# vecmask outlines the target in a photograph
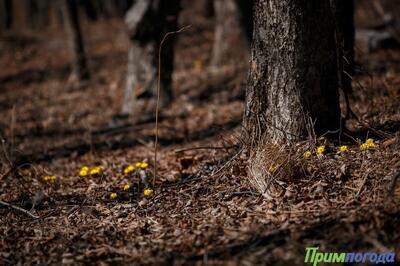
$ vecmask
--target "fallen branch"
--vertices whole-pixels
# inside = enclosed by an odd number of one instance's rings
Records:
[[[11,208],[20,212],[21,212],[26,215],[34,219],[39,219],[40,217],[36,215],[35,215],[28,211],[22,208],[11,204],[0,200],[0,205],[10,208]]]

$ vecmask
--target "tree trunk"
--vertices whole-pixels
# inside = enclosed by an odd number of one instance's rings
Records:
[[[329,0],[255,0],[254,28],[251,63],[248,80],[245,112],[243,126],[253,144],[265,136],[273,142],[278,143],[303,139],[307,134],[308,116],[315,123],[314,128],[317,134],[321,134],[339,129],[340,125],[340,114],[338,84],[338,69],[335,36],[335,22]]]
[[[242,15],[235,0],[214,0],[214,8],[216,23],[214,34],[214,41],[210,65],[213,67],[218,67],[225,63],[231,63],[232,59],[236,58],[235,53],[238,53],[231,47],[248,47],[248,43],[245,37],[245,28],[242,24]]]
[[[0,0],[0,16],[1,22],[0,29],[5,31],[11,29],[12,23],[12,12],[13,14],[12,5],[12,1],[10,0]]]
[[[346,95],[352,92],[352,78],[354,74],[354,50],[355,36],[354,13],[354,0],[338,0],[339,4],[340,11],[339,18],[339,29],[341,33],[343,41],[343,63],[342,88]]]
[[[137,0],[127,13],[125,18],[131,42],[129,50],[126,83],[124,100],[122,110],[122,114],[132,115],[137,95],[144,94],[156,95],[156,88],[159,44],[166,33],[177,30],[177,21],[179,9],[179,0],[168,1],[156,0]],[[171,37],[163,44],[161,56],[161,103],[164,107],[172,100],[172,78],[174,51],[173,52],[174,37]]]
[[[72,67],[74,78],[80,80],[89,79],[89,72],[87,66],[86,57],[84,49],[84,44],[80,27],[80,25],[76,0],[63,0],[61,8],[62,10],[65,26],[69,36],[69,42],[72,59]]]

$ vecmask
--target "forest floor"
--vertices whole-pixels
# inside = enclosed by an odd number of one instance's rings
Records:
[[[128,43],[123,24],[117,20],[84,25],[92,80],[78,84],[69,79],[68,54],[63,34],[56,31],[40,35],[26,34],[6,37],[1,40],[0,63],[0,133],[2,140],[0,179],[0,200],[22,207],[41,218],[33,219],[24,213],[7,208],[0,208],[0,264],[73,264],[77,263],[170,264],[254,265],[259,264],[302,265],[306,247],[315,246],[326,252],[395,251],[400,256],[400,183],[396,175],[400,167],[400,63],[400,50],[382,50],[360,56],[358,60],[363,69],[354,79],[354,94],[351,99],[353,111],[370,126],[352,120],[347,125],[354,133],[354,139],[343,143],[350,149],[344,154],[337,154],[338,143],[325,143],[328,148],[324,155],[300,160],[304,170],[289,180],[284,180],[284,194],[273,200],[266,200],[252,188],[247,178],[247,153],[238,149],[247,64],[229,64],[216,72],[207,69],[213,39],[212,22],[203,21],[179,36],[174,77],[175,102],[161,112],[160,120],[158,172],[153,194],[144,198],[137,174],[123,174],[124,167],[139,161],[149,162],[147,174],[152,177],[154,136],[155,130],[152,102],[140,101],[138,109],[144,110],[134,123],[116,118],[122,105]],[[81,166],[104,166],[98,175],[78,176]],[[360,152],[359,144],[369,137],[374,139],[377,147]],[[55,181],[43,181],[45,175],[56,175]],[[127,183],[132,187],[128,190],[122,189]],[[110,198],[111,193],[118,193],[115,199]],[[10,169],[17,162],[18,168]]]

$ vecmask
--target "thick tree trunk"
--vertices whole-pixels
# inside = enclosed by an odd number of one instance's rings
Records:
[[[84,44],[80,27],[80,25],[77,6],[75,0],[62,0],[62,5],[61,7],[63,15],[65,26],[69,36],[69,42],[72,59],[72,67],[74,78],[80,80],[89,79],[89,72],[87,66],[86,57],[84,49]]]
[[[335,36],[335,22],[329,0],[255,0],[254,28],[251,63],[248,80],[245,112],[243,126],[249,137],[256,142],[265,136],[275,143],[298,140],[307,135],[308,116],[315,122],[315,131],[319,134],[339,129],[340,121],[338,70]]]
[[[214,8],[216,23],[214,34],[214,41],[210,65],[213,67],[217,67],[227,63],[231,63],[232,59],[236,58],[235,55],[236,51],[231,48],[234,47],[248,47],[248,43],[246,39],[246,29],[245,25],[242,25],[243,17],[235,0],[214,0]]]
[[[177,21],[179,9],[179,0],[168,1],[156,0],[137,0],[130,10],[127,13],[125,18],[128,29],[131,42],[129,50],[125,93],[122,111],[123,114],[132,115],[137,95],[142,94],[145,92],[152,95],[156,93],[158,57],[159,44],[166,33],[177,30]],[[174,38],[170,38],[163,44],[161,56],[161,104],[165,106],[172,100],[172,78],[174,51],[173,48]]]

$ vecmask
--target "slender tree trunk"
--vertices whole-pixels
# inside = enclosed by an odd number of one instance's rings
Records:
[[[213,16],[214,15],[213,0],[204,0],[203,5],[203,13],[205,17],[209,18]]]
[[[336,21],[337,21],[336,40],[339,44],[338,49],[338,59],[339,65],[343,67],[343,72],[339,76],[341,84],[341,87],[345,97],[347,106],[347,110],[346,118],[348,118],[350,114],[349,111],[350,111],[349,94],[351,94],[353,90],[351,84],[354,73],[354,44],[355,38],[354,15],[354,0],[337,0]]]
[[[166,1],[158,0],[137,0],[127,13],[125,18],[131,40],[128,57],[128,64],[124,100],[122,110],[122,114],[132,115],[136,99],[136,95],[146,93],[152,95],[156,93],[158,57],[158,49],[161,41],[166,33],[177,30],[177,21],[179,9],[179,0]],[[174,51],[173,46],[175,37],[171,37],[163,44],[161,56],[161,104],[165,106],[172,100],[172,78]]]
[[[12,5],[12,1],[10,0],[0,0],[0,16],[1,22],[0,29],[3,30],[7,30],[11,29],[12,23],[12,12],[13,14]]]
[[[233,50],[232,47],[248,47],[248,43],[245,37],[245,28],[242,24],[242,15],[235,0],[214,0],[214,8],[216,23],[214,34],[214,41],[210,65],[213,67],[217,67],[232,61],[237,51]]]
[[[81,31],[78,12],[76,0],[62,0],[62,5],[61,7],[63,15],[65,26],[69,36],[69,42],[72,59],[72,67],[74,78],[81,80],[90,78],[89,73],[87,66],[84,44]]]
[[[330,130],[337,130],[340,126],[340,118],[338,69],[335,36],[335,22],[329,0],[256,0],[255,5],[253,42],[252,46],[251,67],[249,72],[246,99],[246,107],[243,124],[246,134],[256,142],[265,136],[275,143],[300,140],[306,136],[307,130],[308,116],[314,121],[316,133],[324,133]]]

